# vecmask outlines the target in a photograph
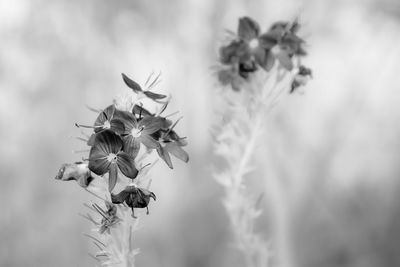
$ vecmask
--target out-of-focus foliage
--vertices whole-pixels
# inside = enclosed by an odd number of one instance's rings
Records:
[[[259,172],[278,176],[287,182],[292,220],[283,229],[299,266],[332,266],[371,267],[400,265],[399,253],[400,205],[399,193],[400,99],[400,62],[398,6],[396,1],[306,1],[302,7],[297,1],[100,1],[0,0],[0,197],[3,208],[0,219],[0,266],[90,266],[95,264],[87,255],[88,241],[80,234],[90,227],[78,214],[88,195],[74,183],[60,183],[53,179],[61,163],[79,160],[82,155],[71,153],[72,149],[80,150],[85,146],[72,137],[81,135],[73,125],[77,121],[92,121],[96,115],[89,112],[84,105],[100,108],[110,104],[108,100],[127,90],[119,75],[123,71],[142,83],[152,70],[163,72],[158,92],[174,95],[170,109],[178,109],[186,116],[177,127],[189,137],[191,161],[188,165],[177,162],[173,173],[162,163],[153,172],[152,191],[157,192],[157,202],[151,203],[151,214],[142,219],[142,229],[137,232],[136,245],[142,251],[137,257],[137,266],[242,266],[242,262],[231,245],[226,216],[220,202],[220,188],[210,175],[211,147],[208,129],[214,119],[212,112],[216,79],[210,69],[216,59],[216,50],[225,28],[234,28],[238,17],[248,15],[257,19],[264,28],[273,21],[293,19],[300,12],[310,57],[305,61],[313,70],[314,79],[306,86],[304,96],[294,95],[281,102],[270,119],[270,132],[263,144],[268,150],[269,166]],[[268,232],[272,218],[268,214],[268,196],[264,196],[266,212],[257,228],[267,236],[275,236]],[[254,175],[252,182],[257,187],[261,181]],[[257,160],[263,165],[265,157],[261,154]]]

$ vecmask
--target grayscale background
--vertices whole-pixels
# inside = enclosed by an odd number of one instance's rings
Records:
[[[212,179],[212,141],[209,130],[215,119],[213,115],[217,84],[211,68],[215,64],[219,44],[225,29],[236,30],[238,18],[247,14],[258,21],[264,31],[275,20],[290,20],[299,14],[303,25],[300,35],[307,39],[309,55],[304,62],[313,69],[314,78],[305,89],[305,93],[292,95],[282,100],[273,114],[269,127],[274,148],[280,155],[274,166],[276,172],[289,180],[288,189],[296,191],[296,200],[291,208],[291,220],[285,228],[294,261],[298,267],[400,267],[400,5],[397,0],[321,1],[231,1],[191,0],[155,1],[143,0],[127,1],[100,1],[0,0],[0,266],[94,266],[95,262],[87,256],[89,242],[81,233],[90,231],[89,223],[78,216],[88,195],[74,183],[55,181],[54,177],[62,163],[78,161],[82,155],[71,153],[83,145],[72,137],[80,135],[74,122],[91,123],[96,116],[85,105],[103,109],[119,94],[127,90],[119,73],[124,72],[142,83],[153,70],[162,72],[162,83],[157,87],[157,92],[173,94],[170,111],[179,110],[184,117],[178,126],[179,132],[188,137],[191,160],[187,165],[175,160],[175,169],[171,171],[162,163],[153,172],[152,190],[157,194],[158,200],[150,204],[150,215],[143,218],[134,245],[142,250],[137,258],[137,266],[189,267],[243,267],[243,260],[234,248],[227,216],[221,202],[222,188]],[[267,238],[272,235],[268,213],[268,202],[266,197],[261,206],[265,210],[255,229]]]

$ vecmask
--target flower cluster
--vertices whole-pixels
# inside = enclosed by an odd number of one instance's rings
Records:
[[[122,74],[124,82],[134,93],[138,94],[138,99],[147,98],[162,104],[161,110],[155,114],[144,108],[141,102],[134,103],[132,110],[119,110],[114,103],[101,111],[92,126],[76,124],[77,127],[92,128],[93,132],[87,140],[87,144],[90,148],[89,158],[84,163],[69,164],[63,165],[56,178],[63,180],[76,180],[86,188],[93,179],[93,173],[100,177],[108,173],[108,190],[111,194],[111,201],[115,204],[125,203],[132,208],[132,216],[134,216],[133,208],[147,208],[150,198],[156,199],[155,194],[143,188],[136,187],[133,182],[140,172],[135,160],[142,148],[149,154],[154,149],[172,170],[173,167],[169,153],[173,155],[184,162],[188,162],[189,156],[183,148],[187,144],[185,138],[181,138],[174,129],[178,121],[174,122],[160,115],[168,106],[168,101],[161,102],[166,96],[152,92],[148,89],[144,91],[139,84]],[[131,184],[118,194],[111,193],[117,184],[120,174],[132,180]],[[111,212],[101,212],[105,215],[112,216]],[[108,204],[108,211],[112,206]],[[103,222],[108,223],[109,219]]]
[[[281,67],[288,71],[294,71],[301,75],[299,71],[299,61],[294,59],[299,59],[307,54],[304,48],[305,41],[297,35],[301,25],[297,21],[289,22],[276,22],[265,33],[261,33],[259,24],[254,20],[248,17],[239,18],[239,23],[237,33],[230,43],[221,47],[219,51],[220,56],[219,60],[223,67],[218,72],[219,81],[224,85],[231,85],[232,89],[236,91],[240,90],[241,85],[249,78],[250,74],[255,72],[261,68],[268,73],[275,65],[278,61],[278,67]],[[296,82],[296,85],[292,86],[292,91],[303,83]],[[307,73],[306,77],[311,77]]]

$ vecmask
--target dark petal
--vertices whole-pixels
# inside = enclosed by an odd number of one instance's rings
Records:
[[[288,22],[278,21],[271,25],[269,32],[270,31],[278,31],[282,32],[285,31],[286,28],[288,24]]]
[[[110,130],[111,130],[116,133],[119,134],[123,134],[125,131],[125,127],[124,123],[120,120],[116,119],[112,120],[111,119],[110,126]]]
[[[105,158],[97,158],[92,159],[89,159],[89,169],[96,174],[100,176],[103,175],[109,170],[110,166],[111,163]],[[92,147],[92,151],[94,147]]]
[[[233,74],[231,69],[226,70],[222,69],[223,70],[218,71],[218,74],[217,72],[219,82],[223,85],[227,85],[231,83]]]
[[[312,71],[311,69],[306,67],[302,65],[299,68],[299,72],[297,73],[303,76],[308,76],[308,75],[312,77]]]
[[[141,106],[136,104],[135,104],[132,110],[132,112],[133,114],[138,116],[139,117],[153,116],[153,114]]]
[[[164,127],[165,123],[165,119],[160,117],[151,117],[149,116],[144,118],[138,123],[138,127],[140,130],[143,126],[144,127],[142,133],[143,134],[151,134],[159,130]]]
[[[115,119],[115,121],[117,121],[122,122],[122,123],[124,126],[124,134],[130,134],[132,130],[132,129],[137,127],[137,120],[135,116],[132,113],[124,111],[120,111],[118,114],[118,118]]]
[[[235,62],[239,59],[239,55],[240,55],[239,49],[241,49],[242,43],[240,42],[234,41],[229,44],[230,45],[224,46],[222,46],[219,51],[220,56],[220,60],[222,64],[231,64]]]
[[[111,199],[112,203],[116,204],[120,204],[124,202],[129,196],[130,195],[130,191],[124,190],[119,193],[115,195],[113,194],[111,194]]]
[[[142,92],[141,86],[137,83],[129,78],[123,73],[122,74],[123,79],[125,83],[125,84],[129,87],[136,93]]]
[[[156,198],[155,194],[147,189],[143,188],[138,188],[138,191],[142,194],[149,197],[153,198],[153,200],[156,200]]]
[[[269,71],[273,68],[275,61],[275,57],[271,51],[267,51],[266,54],[264,69],[267,71]]]
[[[124,146],[123,151],[130,155],[131,157],[135,158],[137,155],[140,149],[140,143],[138,139],[133,137],[132,135],[128,135],[123,138],[124,142]]]
[[[270,49],[275,46],[278,42],[279,38],[277,35],[269,33],[268,33],[261,35],[259,38],[259,42],[260,46],[266,49]]]
[[[242,72],[246,73],[255,72],[257,69],[257,67],[254,61],[245,61],[247,62],[240,63],[239,66],[239,72],[242,73]]]
[[[116,163],[112,163],[110,166],[109,175],[109,192],[112,192],[117,182],[118,174],[118,167]]]
[[[293,63],[291,59],[286,52],[282,51],[277,54],[276,55],[276,56],[280,63],[286,70],[291,71],[293,68]]]
[[[162,99],[166,97],[166,95],[165,95],[154,93],[150,91],[144,91],[143,93],[149,98],[153,100],[157,100]]]
[[[156,140],[149,135],[147,134],[142,133],[140,137],[137,138],[139,141],[140,142],[148,148],[151,149],[155,149],[159,147],[160,145]]]
[[[238,32],[238,36],[242,39],[248,41],[249,41],[257,37],[258,37],[260,29],[260,28],[257,22],[252,19],[248,17],[241,17],[239,21]]]
[[[260,47],[254,51],[254,54],[255,60],[257,64],[265,69],[266,61],[266,50]]]
[[[120,137],[110,130],[106,130],[102,132],[97,134],[96,135],[94,145],[92,149],[95,148],[94,152],[100,151],[103,155],[103,156],[107,156],[111,153],[117,154],[122,148],[123,144],[123,142]],[[99,157],[94,157],[94,159],[98,158]],[[95,156],[100,156],[100,154],[98,155]],[[89,157],[92,158],[92,156]]]
[[[167,150],[160,146],[161,147],[157,148],[157,151],[161,159],[162,158],[168,166],[169,168],[173,169],[173,167],[170,156]]]
[[[89,146],[93,146],[94,145],[94,141],[96,136],[96,134],[92,134],[87,141],[87,145]]]
[[[174,123],[170,120],[165,118],[161,118],[163,119],[163,122],[162,129],[167,129]]]
[[[291,88],[290,93],[292,93],[301,85],[295,80],[294,79],[291,85]]]
[[[187,141],[185,139],[187,138],[183,138],[179,137],[177,133],[173,130],[171,130],[168,134],[168,138],[176,142],[180,146],[185,146],[187,145]]]
[[[182,149],[179,145],[174,142],[171,142],[166,144],[164,149],[166,150],[173,155],[179,159],[185,162],[188,162],[189,160],[189,156],[186,151]]]
[[[124,152],[120,152],[117,156],[117,163],[120,170],[126,177],[133,179],[137,177],[138,173],[138,171],[135,166],[135,162],[133,157]]]
[[[110,121],[113,117],[115,111],[115,107],[113,103],[112,105],[108,106],[103,112],[106,118],[106,119]]]

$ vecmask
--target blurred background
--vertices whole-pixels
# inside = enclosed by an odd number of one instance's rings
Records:
[[[221,203],[222,191],[210,174],[213,161],[210,127],[216,121],[212,111],[217,83],[211,69],[217,57],[217,50],[225,29],[236,30],[239,16],[249,15],[259,22],[264,31],[275,20],[290,20],[299,14],[303,26],[300,35],[307,39],[309,55],[304,62],[313,69],[314,77],[302,94],[291,95],[282,100],[271,116],[267,146],[273,172],[286,182],[290,216],[284,227],[293,261],[298,267],[357,267],[400,266],[400,75],[400,4],[397,0],[321,1],[261,1],[182,1],[100,1],[0,0],[0,196],[2,208],[0,219],[0,266],[94,266],[95,262],[86,254],[90,249],[88,239],[81,234],[90,231],[90,224],[78,215],[89,196],[75,183],[60,182],[53,179],[62,163],[80,160],[82,155],[71,152],[85,147],[73,137],[81,135],[74,122],[91,123],[97,116],[85,107],[105,108],[117,96],[127,90],[119,74],[123,72],[142,83],[152,71],[162,71],[162,82],[157,88],[157,92],[173,94],[169,111],[179,110],[184,118],[178,125],[178,132],[188,137],[191,160],[187,165],[175,160],[175,170],[170,170],[161,162],[153,172],[152,190],[157,194],[157,201],[150,204],[150,215],[142,217],[140,230],[135,234],[135,246],[142,250],[137,257],[137,266],[193,267],[212,266],[244,266],[243,259],[233,246],[227,216]],[[270,230],[271,219],[266,211],[259,221],[256,230],[268,238],[275,235]],[[268,212],[268,196],[262,206]],[[261,166],[264,157],[258,157]]]

